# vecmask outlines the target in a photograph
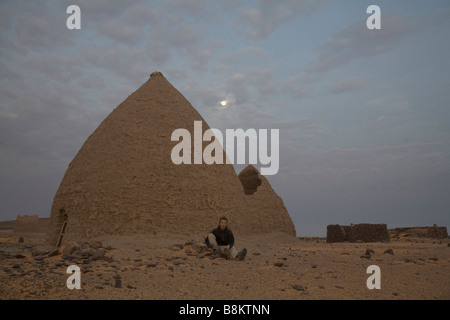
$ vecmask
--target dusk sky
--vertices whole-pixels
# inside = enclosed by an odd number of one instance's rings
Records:
[[[280,166],[278,174],[266,177],[284,202],[296,227],[298,236],[325,236],[328,224],[386,223],[388,228],[431,225],[450,226],[450,1],[370,0],[208,1],[204,0],[148,1],[88,0],[52,1],[0,1],[0,220],[14,220],[16,216],[37,214],[49,218],[52,201],[67,167],[84,142],[108,114],[147,80],[153,71],[158,71],[189,100],[212,128],[280,129]],[[366,25],[367,9],[371,4],[381,7],[381,30],[369,30]],[[69,30],[66,25],[68,5],[78,5],[81,10],[81,30]],[[228,100],[225,108],[219,103]]]

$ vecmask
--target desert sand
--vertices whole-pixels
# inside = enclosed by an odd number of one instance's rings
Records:
[[[191,236],[154,232],[139,234],[114,236],[106,235],[78,242],[80,249],[70,254],[61,253],[70,243],[55,251],[55,247],[46,244],[44,232],[24,234],[22,242],[18,242],[20,235],[7,228],[0,231],[0,299],[31,299],[35,300],[54,299],[160,299],[177,300],[190,299],[213,300],[235,299],[240,300],[256,299],[295,300],[312,299],[316,300],[341,299],[450,299],[450,250],[448,239],[405,238],[377,243],[326,243],[323,239],[305,240],[280,232],[247,236],[237,236],[235,245],[239,250],[246,246],[248,253],[244,262],[212,258],[211,252],[204,248],[203,238],[208,231]],[[366,283],[369,276],[366,272],[369,265],[378,265],[381,271],[381,289],[368,290]],[[81,289],[67,289],[66,282],[68,278],[67,267],[75,264],[81,268]],[[116,281],[120,276],[120,288],[116,288]],[[374,250],[367,257],[367,249]],[[390,248],[393,254],[385,253]]]

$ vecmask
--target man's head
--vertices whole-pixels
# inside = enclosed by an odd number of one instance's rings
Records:
[[[228,220],[226,217],[221,217],[219,220],[219,227],[222,231],[223,230],[227,228],[227,224]]]

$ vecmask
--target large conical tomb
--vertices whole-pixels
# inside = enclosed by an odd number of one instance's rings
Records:
[[[263,224],[257,213],[247,210],[244,190],[231,164],[173,164],[171,157],[172,148],[179,142],[171,140],[172,131],[181,128],[188,129],[194,137],[194,121],[202,121],[202,131],[208,130],[209,126],[184,96],[169,83],[161,73],[155,71],[148,81],[110,113],[95,131],[88,138],[70,164],[56,193],[52,207],[48,235],[49,243],[60,245],[62,241],[89,238],[104,234],[129,234],[161,230],[185,234],[208,232],[221,215],[229,218],[236,233],[254,232],[256,226]]]

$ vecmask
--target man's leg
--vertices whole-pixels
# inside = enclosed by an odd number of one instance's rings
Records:
[[[209,242],[213,249],[217,249],[217,243],[215,235],[213,233],[209,233],[207,237],[208,237]]]
[[[219,251],[219,247],[218,247],[215,235],[213,233],[209,233],[208,235],[208,239],[210,244],[212,247],[214,251],[215,258],[219,258],[220,256]]]
[[[245,248],[237,254],[237,260],[241,260],[240,261],[244,260],[247,253],[247,249]]]
[[[218,246],[219,252],[221,255],[227,255],[228,257],[228,251],[227,253],[226,248],[229,246]]]
[[[232,260],[236,259],[236,258],[238,254],[238,251],[234,246],[230,248],[229,252],[229,256]]]
[[[221,255],[227,255],[225,256],[229,259],[235,259],[238,253],[238,252],[233,246],[231,249],[227,249],[230,247],[226,246],[217,246],[218,250]]]

